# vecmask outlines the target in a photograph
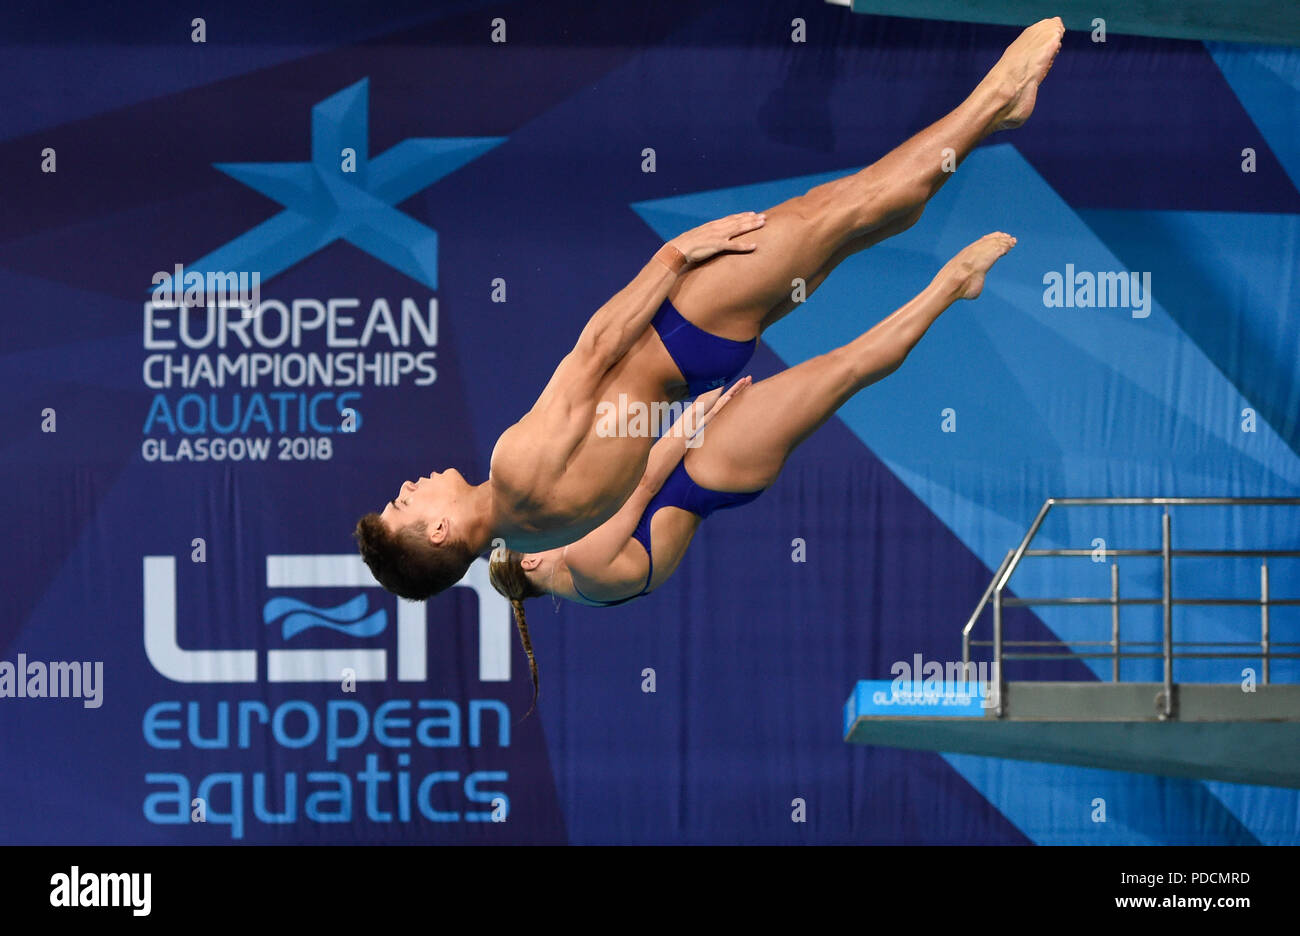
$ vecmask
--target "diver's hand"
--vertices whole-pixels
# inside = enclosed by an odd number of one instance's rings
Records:
[[[723,217],[682,233],[668,243],[680,251],[689,263],[698,263],[724,252],[748,253],[754,251],[758,246],[757,242],[744,239],[744,235],[760,228],[765,224],[766,215],[750,211]]]
[[[716,417],[727,404],[746,388],[752,384],[752,377],[748,375],[740,379],[723,393],[711,404],[700,405],[703,395],[696,403],[696,412],[695,425],[687,428],[687,441],[688,447],[697,447],[700,443],[699,435],[703,432],[709,421]]]

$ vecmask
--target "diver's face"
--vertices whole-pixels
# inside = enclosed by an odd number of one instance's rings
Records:
[[[432,528],[447,516],[459,498],[470,490],[471,486],[456,469],[451,468],[441,472],[431,474],[413,481],[404,482],[380,514],[384,522],[392,529],[403,527],[412,522],[423,520]]]

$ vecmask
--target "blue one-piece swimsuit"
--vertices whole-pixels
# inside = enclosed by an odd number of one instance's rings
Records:
[[[658,510],[664,507],[677,507],[688,511],[704,519],[717,510],[740,506],[751,502],[761,495],[762,490],[750,492],[719,492],[699,486],[690,476],[683,460],[677,466],[659,491],[646,507],[632,535],[645,548],[648,558],[648,570],[643,589],[636,594],[612,601],[599,601],[583,595],[574,582],[574,590],[585,601],[599,607],[614,607],[641,597],[649,591],[654,572],[651,536],[651,521]]]
[[[665,300],[651,323],[687,383],[690,395],[695,396],[729,383],[738,377],[752,356],[757,344],[757,338],[742,342],[714,335],[699,328],[684,318],[669,301]]]

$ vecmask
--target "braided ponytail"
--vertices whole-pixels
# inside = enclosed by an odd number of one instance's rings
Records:
[[[530,707],[524,718],[525,719],[531,715],[536,706],[539,691],[538,670],[528,630],[523,602],[520,598],[510,600],[522,646],[528,660],[531,681],[533,692]]]
[[[521,565],[521,554],[499,546],[493,551],[489,563],[489,579],[494,588],[510,602],[522,646],[528,660],[531,681],[533,692],[530,707],[524,718],[529,717],[536,707],[539,691],[539,681],[538,670],[529,634],[524,606],[524,599],[540,596],[544,593],[529,580]]]

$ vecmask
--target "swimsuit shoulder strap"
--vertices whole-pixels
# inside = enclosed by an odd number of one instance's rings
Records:
[[[628,596],[618,599],[606,601],[592,598],[584,594],[579,588],[575,580],[571,579],[571,584],[574,591],[582,600],[594,606],[604,608],[618,606],[641,596],[639,594]]]
[[[644,587],[641,594],[647,594],[651,587],[654,571],[654,564],[651,525],[654,515],[664,507],[675,507],[693,512],[692,508],[693,494],[697,486],[686,470],[684,457],[674,469],[644,511],[633,533],[633,537],[644,547],[648,557],[648,569]]]

